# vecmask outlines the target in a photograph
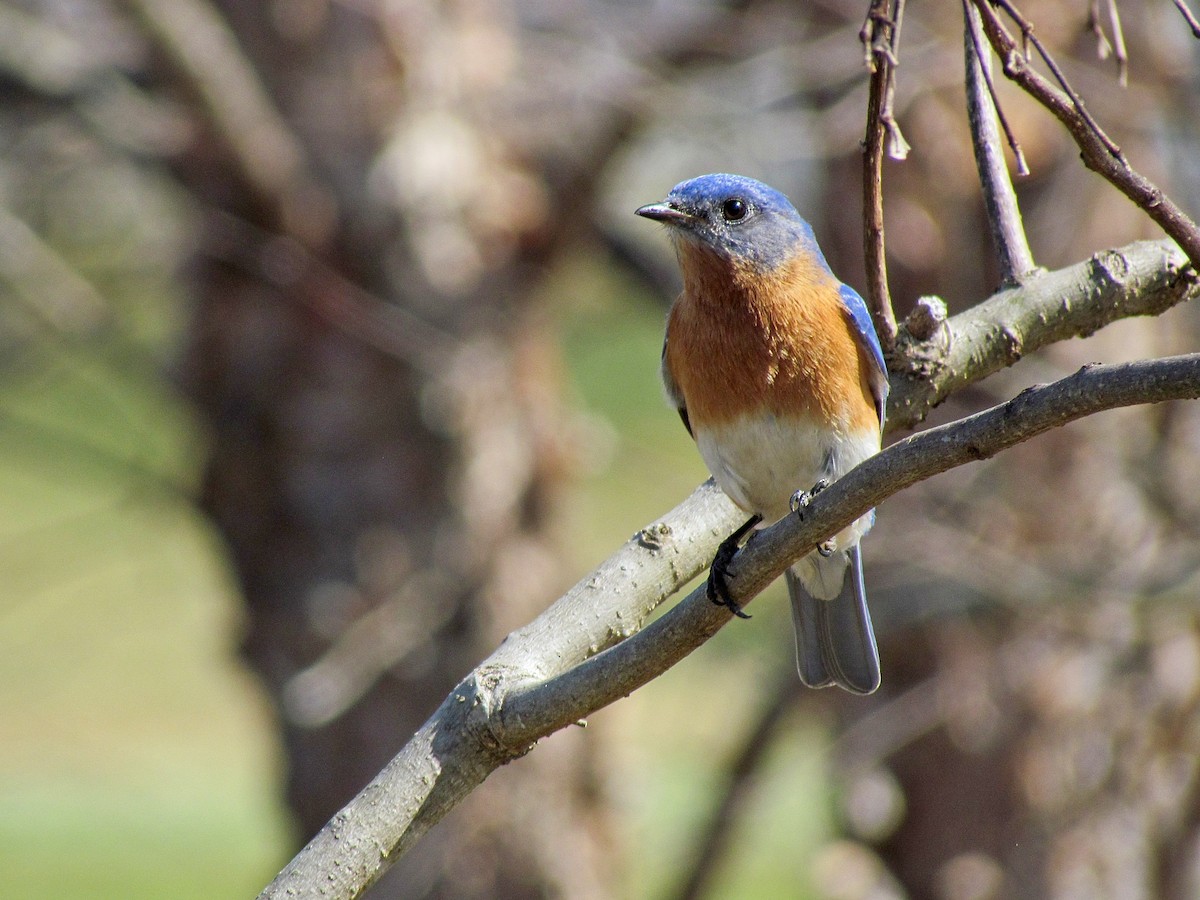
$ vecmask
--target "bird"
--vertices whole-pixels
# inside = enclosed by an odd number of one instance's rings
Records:
[[[636,214],[668,227],[684,284],[668,315],[661,360],[662,383],[716,483],[750,518],[720,545],[709,572],[708,598],[746,618],[728,591],[729,566],[742,540],[755,529],[803,511],[816,493],[880,450],[888,385],[886,361],[863,298],[833,274],[809,225],[784,194],[753,178],[729,174],[709,174],[678,183],[662,201],[637,208]],[[864,588],[860,540],[875,522],[873,509],[807,554],[785,572],[796,636],[797,666],[802,683],[814,688],[835,685],[857,694],[871,694],[880,684],[879,657]]]

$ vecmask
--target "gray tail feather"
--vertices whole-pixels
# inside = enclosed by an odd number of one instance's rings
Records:
[[[807,686],[817,688],[835,684],[856,694],[870,694],[880,686],[879,658],[864,589],[861,559],[858,545],[845,551],[849,565],[840,593],[831,600],[815,599],[803,587],[798,576],[790,568],[785,574],[792,607],[797,653],[797,664],[801,680]]]

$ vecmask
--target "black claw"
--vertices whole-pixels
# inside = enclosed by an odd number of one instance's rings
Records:
[[[755,515],[735,531],[720,544],[712,562],[707,583],[707,595],[710,601],[716,605],[728,608],[732,614],[740,618],[749,619],[750,615],[743,612],[740,606],[733,598],[729,590],[727,582],[729,565],[738,551],[741,540],[751,529],[761,521],[761,516]]]

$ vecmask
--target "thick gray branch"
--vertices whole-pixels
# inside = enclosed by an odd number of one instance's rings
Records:
[[[1097,254],[1090,259],[1067,268],[1031,275],[1021,286],[1000,291],[987,300],[948,320],[930,338],[918,341],[902,331],[896,359],[907,362],[907,371],[893,373],[887,416],[889,430],[912,427],[921,422],[930,410],[957,391],[1013,364],[1025,355],[1055,342],[1088,335],[1122,318],[1160,314],[1175,305],[1200,295],[1200,282],[1182,251],[1169,240],[1139,242]]]
[[[960,420],[906,438],[857,467],[816,497],[801,518],[792,516],[758,533],[735,559],[736,578],[730,586],[735,600],[744,605],[776,579],[800,556],[900,490],[949,469],[986,458],[1061,425],[1100,411],[1131,405],[1200,397],[1200,353],[1112,366],[1091,365],[1060,381],[1027,389],[1008,402]],[[509,746],[524,745],[628,694],[668,669],[699,646],[731,619],[729,609],[708,602],[703,584],[661,618],[616,647],[583,662],[555,679],[523,685],[501,694],[500,727],[492,730]]]
[[[394,760],[302,850],[260,897],[359,897],[401,854],[499,766],[529,751],[535,741],[644,685],[704,642],[727,622],[730,614],[696,591],[661,618],[640,631],[650,611],[707,565],[715,545],[742,517],[709,481],[664,519],[640,531],[619,552],[526,627],[514,633],[457,687]],[[793,517],[759,533],[735,561],[734,596],[746,603],[816,543],[903,488],[952,467],[986,457],[1074,419],[1113,407],[1200,396],[1200,354],[1119,366],[1088,367],[1061,381],[1025,392],[1001,406],[903,440],[854,470],[816,498],[802,521]],[[899,385],[900,411],[914,419],[953,390],[1014,361],[1024,349],[1093,330],[1124,315],[1151,314],[1197,294],[1197,288],[1178,251],[1165,243],[1148,243],[1101,255],[1079,267],[1041,276],[949,321],[931,340],[931,383],[924,388],[914,379]]]
[[[467,677],[384,770],[314,838],[262,894],[261,898],[307,897],[356,898],[437,821],[499,766],[529,749],[532,744],[498,738],[496,700],[501,685],[532,684],[559,676],[571,667],[637,632],[654,609],[706,566],[717,542],[744,518],[710,480],[662,519],[637,532],[623,547],[532,622],[509,635],[496,652]]]

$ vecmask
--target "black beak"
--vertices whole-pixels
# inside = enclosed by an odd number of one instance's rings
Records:
[[[693,221],[694,216],[665,203],[656,203],[644,206],[636,210],[634,214],[671,225],[681,225]]]

